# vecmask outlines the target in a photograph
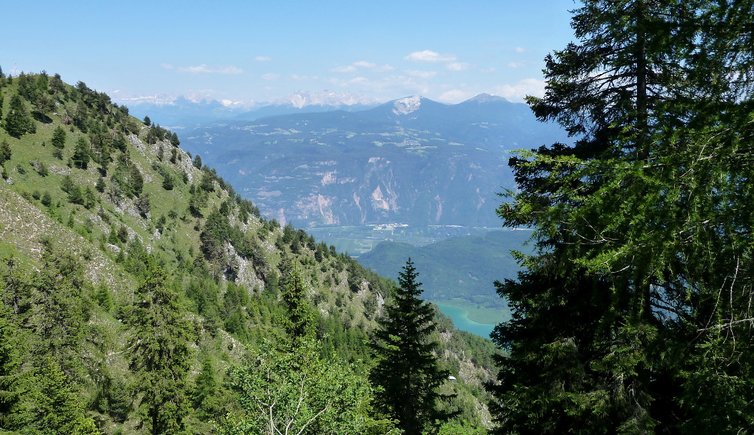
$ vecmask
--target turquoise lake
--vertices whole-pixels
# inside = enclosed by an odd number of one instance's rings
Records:
[[[460,330],[466,331],[482,337],[488,339],[490,334],[494,328],[495,324],[478,323],[468,318],[468,312],[463,308],[436,302],[432,302],[439,307],[442,313],[451,318],[455,326]]]

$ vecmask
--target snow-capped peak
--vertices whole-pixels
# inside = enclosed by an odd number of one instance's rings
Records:
[[[421,104],[421,96],[412,96],[396,100],[394,103],[393,113],[397,115],[406,115],[416,111],[420,108]]]
[[[329,90],[325,90],[320,92],[298,92],[293,94],[282,100],[275,102],[278,104],[289,104],[296,108],[300,109],[306,106],[342,106],[365,105],[374,104],[377,102],[370,98],[348,93],[341,93]]]

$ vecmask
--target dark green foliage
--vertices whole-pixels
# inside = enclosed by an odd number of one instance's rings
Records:
[[[85,138],[82,137],[77,140],[72,158],[72,162],[75,167],[81,169],[87,169],[89,162],[91,158],[91,149],[88,142]]]
[[[145,116],[143,120],[143,123],[147,126],[151,126],[151,119],[147,116]]]
[[[3,164],[7,161],[11,159],[12,153],[9,143],[5,140],[4,139],[0,145],[0,166],[5,165]]]
[[[197,154],[194,158],[192,164],[193,162],[193,166],[198,169],[202,169],[202,162],[201,157]]]
[[[306,297],[306,288],[300,273],[296,268],[289,268],[283,281],[282,299],[287,311],[286,332],[296,346],[303,340],[312,339],[314,332],[314,313]]]
[[[40,362],[40,366],[35,374],[35,388],[28,399],[33,403],[31,417],[24,426],[24,430],[30,430],[38,433],[73,434],[96,434],[100,433],[91,417],[86,415],[85,407],[80,398],[70,386],[71,381],[52,358],[45,358]]]
[[[95,186],[95,188],[98,192],[102,193],[105,191],[106,185],[105,181],[103,177],[99,177]]]
[[[92,159],[100,165],[103,174],[107,172],[107,167],[112,161],[112,137],[107,127],[100,122],[94,123],[89,132],[89,136],[91,144],[91,151]]]
[[[207,171],[203,171],[201,180],[199,185],[199,189],[205,192],[211,193],[215,190],[214,183],[214,177],[211,173]]]
[[[169,139],[171,144],[175,147],[177,147],[180,145],[180,141],[176,133],[175,132],[171,132],[169,135]]]
[[[15,411],[18,405],[22,391],[19,381],[19,375],[18,368],[20,364],[19,340],[18,330],[11,316],[11,311],[5,306],[4,302],[0,301],[0,428],[8,428],[13,424],[11,416]]]
[[[143,188],[144,181],[140,171],[127,156],[126,154],[119,156],[118,162],[112,176],[112,186],[114,191],[117,195],[132,198],[140,196]]]
[[[753,427],[754,330],[748,326],[751,318],[752,240],[749,214],[751,167],[751,121],[754,81],[750,74],[731,75],[730,71],[751,71],[753,46],[750,26],[754,3],[699,1],[614,2],[591,0],[575,11],[572,22],[578,41],[547,57],[545,97],[528,100],[539,120],[559,122],[575,138],[573,145],[555,144],[513,157],[510,162],[520,189],[498,211],[509,227],[533,227],[537,251],[521,260],[526,269],[517,278],[496,285],[513,309],[513,320],[497,326],[492,338],[507,353],[499,357],[500,375],[492,407],[500,433],[552,432],[633,433],[733,433]]]
[[[163,177],[163,181],[162,185],[163,189],[168,190],[168,191],[173,190],[174,186],[174,179],[173,175],[168,172],[164,172]]]
[[[143,423],[152,434],[169,433],[183,430],[185,426],[185,418],[188,413],[188,403],[186,395],[186,382],[191,352],[189,347],[190,339],[189,327],[183,316],[177,300],[177,296],[163,269],[155,263],[153,259],[147,258],[146,272],[138,289],[134,306],[129,321],[133,331],[130,345],[131,353],[130,368],[137,372],[140,380],[137,390],[143,394],[140,407],[144,412]]]
[[[127,147],[126,140],[123,134],[121,133],[116,133],[112,141],[112,147],[117,150],[123,153],[127,152]]]
[[[83,189],[74,183],[72,177],[66,174],[61,181],[60,188],[67,194],[68,202],[72,204],[82,205],[88,209],[94,206],[96,202],[96,198],[94,193],[89,186]]]
[[[435,423],[450,417],[438,411],[438,403],[443,397],[436,391],[447,379],[449,373],[439,368],[436,354],[437,344],[429,339],[429,335],[435,330],[434,311],[431,305],[419,299],[422,291],[417,272],[409,258],[398,278],[399,286],[395,291],[394,300],[386,306],[384,317],[378,320],[378,328],[375,334],[374,352],[378,362],[369,375],[372,383],[382,389],[377,401],[384,411],[398,421],[398,425],[406,434],[420,434],[432,428]]]
[[[57,126],[53,132],[53,136],[52,137],[51,142],[54,147],[58,149],[62,149],[65,147],[66,137],[66,133],[62,126]]]
[[[37,130],[34,121],[21,97],[17,94],[11,98],[9,111],[5,117],[4,124],[5,130],[13,137],[18,138],[28,133],[33,133]]]
[[[196,379],[192,397],[194,408],[202,411],[208,417],[213,416],[219,411],[220,405],[220,401],[218,396],[219,386],[215,378],[216,371],[213,366],[212,362],[209,358],[205,358],[202,364],[202,369]]]
[[[28,101],[31,102],[35,102],[40,91],[37,87],[35,76],[30,74],[21,73],[17,78],[18,94],[23,97]]]
[[[106,311],[110,311],[112,309],[113,303],[110,291],[103,283],[97,289],[95,297],[97,304],[101,307]]]
[[[46,191],[43,195],[42,193],[41,201],[42,205],[43,205],[47,207],[51,206],[52,200],[50,193]]]
[[[34,305],[26,322],[34,333],[40,339],[32,350],[34,354],[51,356],[67,373],[73,373],[80,369],[75,364],[76,358],[85,330],[85,325],[89,317],[89,303],[84,293],[85,287],[82,264],[73,256],[54,249],[49,243],[45,243],[42,259],[43,267],[35,285],[33,296]]]

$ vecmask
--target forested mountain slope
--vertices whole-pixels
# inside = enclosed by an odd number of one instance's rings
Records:
[[[212,170],[181,149],[178,136],[158,125],[140,122],[106,96],[80,82],[73,88],[58,77],[41,74],[0,77],[0,162],[3,176],[0,185],[0,339],[0,428],[35,433],[65,432],[69,433],[214,432],[252,429],[258,416],[250,397],[258,397],[257,384],[248,384],[249,373],[284,373],[290,328],[300,307],[311,307],[307,312],[316,328],[317,349],[302,348],[300,357],[309,362],[305,380],[280,377],[276,391],[295,396],[306,390],[304,410],[280,398],[276,411],[309,433],[382,433],[393,426],[370,405],[377,394],[365,378],[372,363],[368,337],[392,292],[392,284],[359,266],[355,261],[294,228],[261,218],[256,207],[239,195]],[[457,331],[438,314],[441,364],[459,379],[443,387],[458,396],[447,406],[460,412],[456,425],[483,427],[489,421],[482,384],[491,378],[491,343]],[[298,300],[291,289],[301,290]]]

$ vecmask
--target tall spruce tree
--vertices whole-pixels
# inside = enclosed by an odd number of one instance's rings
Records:
[[[142,421],[150,432],[155,434],[180,432],[185,429],[185,418],[189,410],[189,403],[187,397],[187,378],[191,356],[190,343],[190,330],[178,303],[177,295],[164,271],[151,257],[147,257],[143,280],[137,291],[137,298],[130,320],[133,330],[130,348],[131,355],[130,367],[137,372],[141,382],[137,388],[142,395],[140,407],[145,415]]]
[[[306,297],[306,288],[300,272],[295,266],[289,266],[289,270],[285,274],[283,285],[282,298],[287,310],[288,314],[285,325],[286,331],[294,346],[298,345],[303,341],[313,339],[315,330],[315,320],[314,313]]]
[[[85,138],[80,137],[77,141],[71,161],[76,168],[83,169],[87,169],[89,162],[91,158],[91,148],[89,144]]]
[[[436,423],[448,419],[450,415],[439,411],[438,402],[445,397],[438,393],[438,387],[447,380],[449,373],[445,370],[440,369],[435,352],[437,344],[429,339],[437,327],[433,320],[434,311],[431,305],[420,298],[422,290],[415,267],[409,257],[398,278],[399,286],[396,290],[393,302],[386,306],[386,313],[378,322],[378,328],[375,334],[374,352],[378,362],[371,372],[370,377],[373,384],[382,388],[377,401],[384,412],[399,422],[397,426],[407,434],[418,434],[433,430]]]
[[[12,415],[19,402],[22,391],[19,384],[19,375],[18,368],[21,362],[18,341],[18,330],[11,315],[11,311],[5,306],[4,302],[0,301],[0,430],[9,429],[13,424],[13,419]]]
[[[9,111],[5,117],[4,124],[5,130],[13,137],[18,138],[27,133],[33,133],[37,130],[34,121],[29,112],[22,98],[18,94],[14,94],[10,101]]]
[[[66,137],[66,133],[64,129],[60,125],[55,128],[51,141],[52,145],[57,149],[61,150],[65,147]]]
[[[559,122],[574,138],[573,145],[548,145],[510,160],[520,190],[498,210],[508,226],[533,226],[537,251],[522,260],[525,268],[517,279],[496,284],[513,309],[513,319],[496,327],[492,337],[506,352],[497,359],[501,370],[492,408],[500,433],[585,431],[594,433],[690,430],[694,432],[733,431],[752,426],[754,385],[750,380],[754,362],[750,279],[754,275],[750,213],[743,212],[754,199],[746,181],[752,177],[752,133],[752,52],[750,24],[754,2],[647,0],[604,1],[587,0],[575,12],[572,23],[578,41],[546,58],[546,89],[544,97],[528,99],[538,119]]]

